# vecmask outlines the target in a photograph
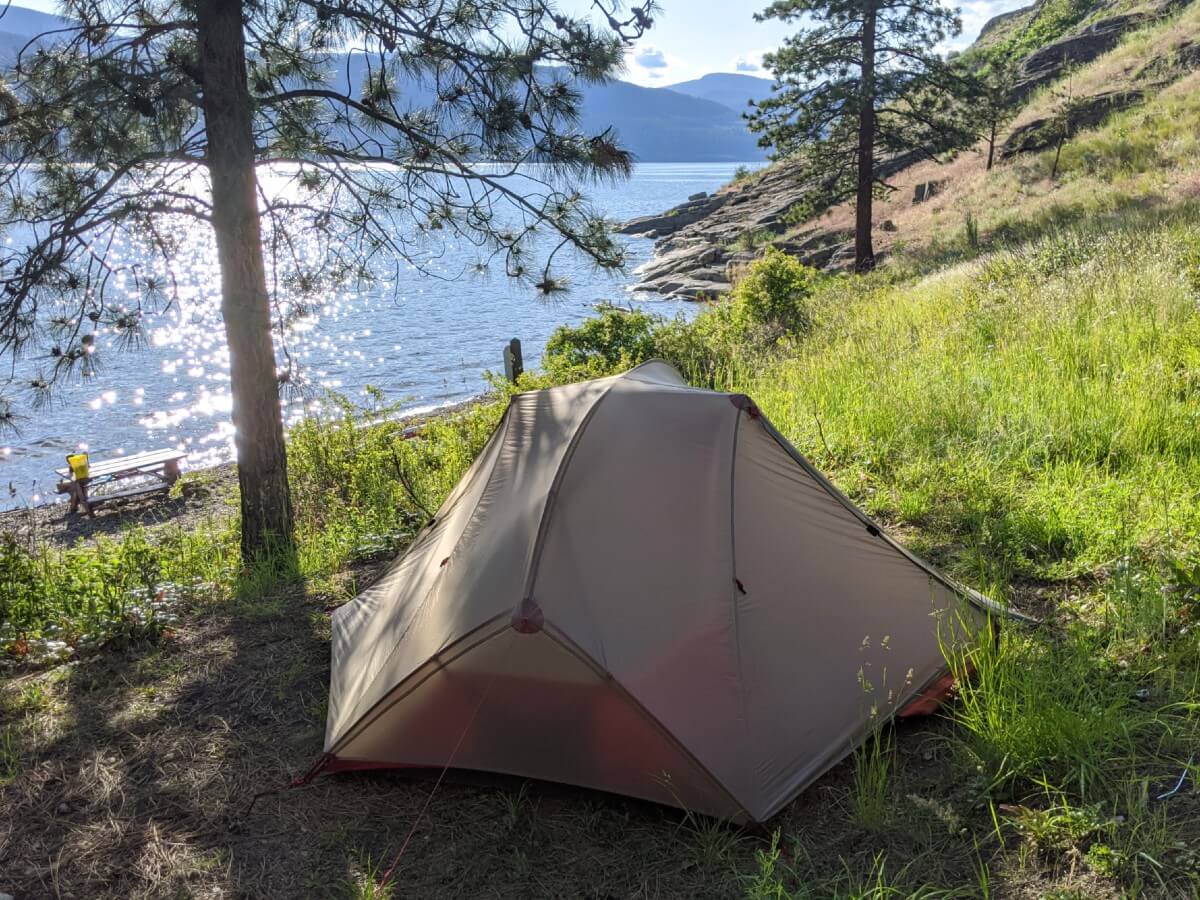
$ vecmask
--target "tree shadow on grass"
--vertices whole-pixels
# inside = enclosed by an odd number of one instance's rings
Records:
[[[351,897],[355,875],[391,863],[410,829],[414,835],[396,871],[401,896],[658,896],[727,897],[735,869],[726,853],[698,860],[678,811],[558,786],[509,781],[496,787],[445,780],[425,810],[433,780],[386,772],[327,776],[302,789],[285,788],[292,778],[308,769],[322,749],[329,669],[328,615],[331,598],[294,581],[256,599],[252,580],[237,601],[198,605],[156,643],[114,649],[26,680],[42,682],[51,700],[40,712],[3,712],[2,724],[17,727],[21,771],[0,793],[9,823],[0,830],[0,889],[24,897]],[[373,572],[364,568],[355,574],[369,582]],[[742,863],[752,863],[752,850],[746,847]]]
[[[488,779],[483,785],[451,774],[432,794],[434,778],[389,772],[348,773],[320,778],[305,788],[287,789],[288,780],[308,769],[322,748],[328,682],[329,598],[294,580],[256,598],[252,581],[236,602],[199,604],[159,643],[110,651],[42,675],[54,708],[19,718],[23,770],[0,794],[9,822],[0,829],[0,888],[21,897],[352,897],[354,880],[390,867],[410,832],[413,836],[396,868],[396,897],[635,897],[726,898],[742,895],[770,840],[718,822],[646,803],[580,789],[514,779]],[[953,884],[971,881],[977,856],[973,839],[946,833],[935,814],[911,813],[906,794],[941,788],[950,774],[945,758],[923,759],[928,734],[921,724],[899,727],[900,764],[891,795],[901,811],[885,830],[871,833],[855,825],[847,811],[854,770],[848,762],[836,768],[767,826],[783,832],[788,865],[809,881],[833,880],[885,853],[894,872],[910,859],[938,858],[922,880]],[[353,574],[368,583],[376,570],[365,566]]]

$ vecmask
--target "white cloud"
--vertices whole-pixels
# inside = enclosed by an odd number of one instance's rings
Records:
[[[729,64],[727,71],[751,74],[759,74],[764,72],[762,61],[764,54],[771,51],[767,49],[753,49],[744,52],[733,58]]]
[[[666,69],[669,65],[666,56],[662,51],[653,47],[647,46],[636,51],[633,57],[635,64],[645,69]]]

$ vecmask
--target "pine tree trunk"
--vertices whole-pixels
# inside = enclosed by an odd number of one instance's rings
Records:
[[[222,311],[230,356],[232,407],[241,500],[241,544],[243,561],[249,562],[268,549],[290,551],[293,539],[292,507],[288,487],[286,453],[282,424],[257,196],[251,102],[246,80],[246,61],[241,0],[199,0],[196,10],[213,209],[212,213],[221,275]]]
[[[874,176],[875,109],[874,76],[876,48],[876,12],[873,0],[866,0],[862,34],[862,57],[857,162],[856,222],[855,231],[855,271],[863,272],[874,269],[875,261],[872,239],[872,227]]]
[[[1060,162],[1061,152],[1066,138],[1065,127],[1057,141],[1050,179],[1055,180],[1057,176],[1057,172]]]
[[[997,124],[994,119],[990,129],[988,147],[988,154],[986,168],[987,171],[991,171],[993,167],[995,146],[997,133]]]

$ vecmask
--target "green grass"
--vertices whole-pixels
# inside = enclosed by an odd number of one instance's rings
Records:
[[[952,890],[920,883],[920,876],[913,863],[899,868],[890,866],[885,854],[876,854],[859,867],[846,867],[832,876],[814,877],[812,873],[789,866],[783,861],[777,833],[768,849],[756,853],[757,871],[745,879],[745,895],[748,900],[893,900],[945,900],[981,896],[970,890]]]
[[[768,245],[776,238],[775,234],[767,229],[746,228],[732,242],[727,245],[727,249],[734,252],[756,250]]]
[[[847,280],[820,295],[814,316],[821,325],[797,354],[742,383],[784,432],[877,514],[921,526],[923,543],[953,551],[952,566],[971,578],[1069,578],[1113,564],[1129,551],[1141,556],[1178,543],[1200,527],[1195,487],[1200,477],[1200,324],[1191,258],[1200,244],[1200,220],[1193,215],[1152,229],[1071,230],[910,284],[894,285]]]
[[[853,756],[853,784],[851,796],[851,808],[854,821],[869,831],[879,831],[888,824],[890,809],[889,789],[894,758],[894,745],[890,732],[879,731],[858,748]]]

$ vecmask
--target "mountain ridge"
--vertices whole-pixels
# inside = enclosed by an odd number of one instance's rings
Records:
[[[590,134],[612,128],[637,161],[706,163],[753,162],[764,160],[766,155],[746,126],[739,111],[703,96],[666,87],[646,87],[617,79],[604,84],[583,86],[584,102],[579,125]],[[22,47],[45,32],[62,27],[67,21],[56,16],[12,5],[0,17],[0,67],[9,67]],[[362,54],[336,54],[331,66],[342,88],[361,82],[366,73]],[[411,92],[418,102],[423,98],[419,86]]]
[[[738,73],[710,73],[695,79],[675,84],[663,86],[660,90],[668,90],[719,103],[739,113],[746,112],[750,101],[759,102],[771,94],[774,82],[770,79]]]

